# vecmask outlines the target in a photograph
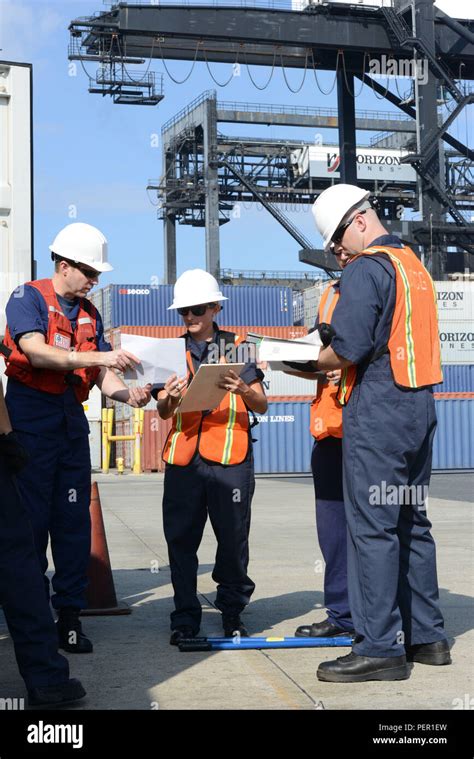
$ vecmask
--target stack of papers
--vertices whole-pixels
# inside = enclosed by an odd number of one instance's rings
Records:
[[[318,331],[315,331],[306,336],[292,340],[269,337],[252,333],[247,334],[247,341],[256,343],[257,347],[258,362],[269,362],[272,370],[281,371],[298,371],[292,367],[289,367],[283,362],[302,363],[302,371],[305,371],[304,366],[307,362],[312,361],[316,362],[322,345]]]

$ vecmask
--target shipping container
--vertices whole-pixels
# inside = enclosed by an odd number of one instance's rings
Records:
[[[176,310],[167,310],[173,299],[173,286],[169,285],[154,286],[139,284],[135,285],[109,285],[102,290],[102,307],[101,314],[106,331],[122,324],[142,326],[151,325],[179,326],[183,322]],[[242,286],[222,285],[222,292],[229,300],[221,302],[223,309],[219,316],[220,325],[262,325],[289,326],[293,324],[293,296],[291,288],[275,286]],[[92,294],[91,299],[101,300],[97,292]]]
[[[107,341],[111,344],[114,349],[119,349],[121,345],[120,337],[121,333],[157,338],[175,338],[184,334],[185,328],[181,322],[181,326],[137,326],[123,325],[114,329],[106,331],[105,336]],[[294,339],[306,336],[308,332],[306,327],[293,325],[284,327],[262,326],[258,325],[252,326],[240,326],[236,325],[227,326],[221,325],[223,329],[234,332],[244,339],[247,337],[248,332],[252,332],[272,337],[277,337],[285,339]]]
[[[474,469],[474,399],[469,400],[459,399],[436,399],[436,409],[438,424],[434,442],[433,455],[433,470],[466,469]]]
[[[439,319],[439,334],[441,346],[441,359],[443,364],[474,364],[474,321],[446,321]]]
[[[304,325],[309,329],[313,328],[318,314],[319,304],[322,294],[328,285],[327,281],[318,281],[310,288],[303,291],[304,303]]]
[[[91,460],[91,467],[93,470],[97,470],[101,468],[102,460],[102,426],[100,421],[89,421],[89,426],[90,430],[89,437],[89,441]]]
[[[292,376],[279,371],[272,371],[271,369],[262,367],[264,374],[263,384],[267,397],[284,396],[312,398],[316,395],[317,382],[314,380],[307,380]]]
[[[311,451],[313,440],[309,431],[309,403],[298,401],[282,403],[270,403],[267,414],[259,416],[260,423],[253,431],[253,437],[259,440],[254,445],[255,467],[258,473],[302,473],[311,471]],[[433,456],[433,470],[466,469],[474,469],[474,399],[435,399],[438,426],[434,441]]]
[[[1,267],[0,290],[0,336],[4,334],[6,324],[5,317],[5,306],[12,292],[19,286],[33,278],[33,209],[32,166],[33,148],[31,88],[32,84],[32,68],[30,64],[23,64],[0,62],[0,257]]]
[[[260,424],[253,428],[255,469],[256,473],[276,474],[311,473],[311,454],[313,439],[309,431],[310,419],[310,400],[292,399],[270,401],[266,414],[256,416]],[[436,410],[438,418],[438,428],[435,436],[433,455],[433,470],[474,469],[474,397],[469,398],[436,398]],[[162,452],[170,427],[170,420],[160,420],[156,411],[146,411],[145,418],[142,462],[145,471],[164,471]],[[132,443],[122,442],[116,444],[111,463],[115,467],[115,456],[123,456],[126,468],[131,468],[133,451]],[[130,420],[116,421],[115,434],[130,434],[132,421]]]
[[[437,295],[438,316],[441,324],[445,325],[449,322],[463,322],[467,321],[474,322],[474,281],[468,281],[460,280],[458,281],[435,281],[435,287]]]
[[[164,472],[165,464],[162,458],[163,449],[171,427],[171,420],[161,420],[156,410],[145,410],[141,457],[142,469],[146,473],[155,472]],[[134,441],[117,441],[112,452],[111,467],[115,469],[117,457],[123,457],[125,469],[131,469],[133,464]],[[114,428],[117,435],[128,435],[133,433],[133,419],[129,418],[117,421]]]
[[[442,366],[443,376],[443,383],[436,385],[433,389],[435,393],[445,393],[474,392],[474,364],[463,364],[459,365],[451,364],[446,364]]]
[[[415,185],[417,176],[414,168],[402,160],[409,155],[408,150],[360,146],[356,148],[357,176],[358,180],[369,181],[387,181],[394,184],[398,182],[404,185],[411,183]],[[308,180],[315,178],[340,181],[340,154],[339,147],[335,145],[316,145],[312,144],[299,148],[292,153],[290,158],[295,178],[301,178]]]
[[[300,290],[296,291],[296,289],[293,293],[293,323],[296,325],[304,325],[304,292]]]
[[[254,444],[255,473],[302,473],[311,471],[311,454],[313,439],[309,431],[310,427],[310,406],[308,402],[271,402],[265,415],[257,415],[259,424],[252,429],[252,437],[257,440]]]

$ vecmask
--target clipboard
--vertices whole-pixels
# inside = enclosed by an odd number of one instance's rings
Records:
[[[212,410],[218,407],[228,391],[226,389],[218,387],[218,384],[228,372],[231,369],[239,376],[245,365],[244,363],[220,363],[218,364],[201,364],[180,404],[176,410],[177,413],[182,413],[196,411]]]

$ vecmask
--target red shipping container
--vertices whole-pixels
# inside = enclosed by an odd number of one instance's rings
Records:
[[[128,334],[133,334],[147,337],[164,338],[173,338],[180,337],[185,331],[185,327],[161,326],[127,326],[126,325],[110,330],[106,334],[106,338],[111,344],[114,350],[120,348],[120,337],[121,333]],[[270,337],[277,337],[285,339],[293,339],[306,336],[308,332],[307,328],[303,326],[282,326],[278,327],[270,326],[261,327],[253,326],[232,326],[222,328],[246,338],[248,332],[266,335]]]

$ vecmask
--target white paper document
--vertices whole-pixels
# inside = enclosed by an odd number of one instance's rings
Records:
[[[281,371],[289,369],[281,362],[300,362],[304,363],[317,360],[322,343],[318,332],[316,331],[306,336],[292,340],[288,339],[282,339],[249,333],[247,337],[247,342],[256,342],[257,346],[257,354],[259,362],[270,362],[272,369]]]
[[[121,347],[141,360],[134,370],[126,370],[123,377],[127,380],[138,380],[142,385],[149,384],[164,384],[171,375],[175,374],[179,377],[187,376],[185,340],[181,338],[171,339],[153,338],[130,334],[121,334]]]

